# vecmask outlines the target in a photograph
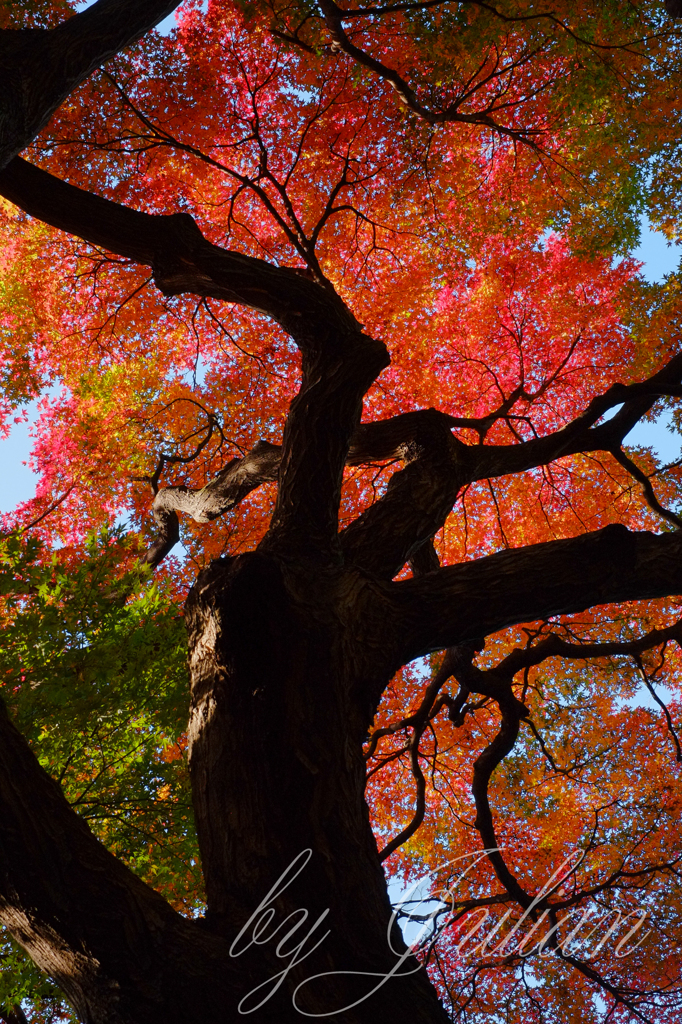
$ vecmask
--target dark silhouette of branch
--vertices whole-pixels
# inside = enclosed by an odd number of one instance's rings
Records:
[[[380,585],[386,604],[386,626],[395,640],[402,664],[424,655],[518,623],[531,622],[559,614],[571,614],[599,604],[654,598],[679,594],[682,588],[682,538],[677,532],[658,535],[645,532],[631,532],[616,523],[598,531],[573,538],[502,551],[488,557],[454,566],[445,567],[422,578],[404,580]]]
[[[0,170],[4,167],[37,136],[66,97],[98,67],[124,48],[139,39],[178,5],[176,0],[99,0],[87,9],[67,19],[55,28],[48,30],[0,30],[0,104],[4,113],[0,123]]]
[[[235,983],[236,968],[231,965],[226,943],[178,913],[102,845],[67,801],[59,786],[41,767],[31,749],[10,721],[4,706],[0,704],[0,921],[36,962],[60,986],[80,1017],[87,1020],[94,999],[100,1000],[112,1021],[161,1018],[168,992],[173,991],[180,1017],[191,1021],[195,998],[206,983],[203,972],[209,962],[219,981],[211,1012],[218,1020]]]
[[[647,503],[652,510],[678,528],[682,528],[682,519],[674,513],[660,504],[649,478],[621,448],[614,448],[612,452],[615,459],[641,484]]]
[[[544,128],[515,128],[501,123],[495,116],[509,105],[502,101],[503,89],[479,111],[465,113],[459,108],[475,93],[501,76],[506,75],[523,66],[535,55],[537,51],[526,51],[519,57],[500,68],[498,54],[493,69],[477,81],[479,72],[483,72],[485,60],[469,82],[465,84],[462,95],[444,109],[432,110],[424,106],[418,98],[416,93],[400,74],[353,43],[342,25],[346,14],[333,0],[320,0],[319,4],[326,25],[332,37],[332,51],[337,52],[342,51],[391,85],[401,100],[411,111],[430,124],[453,122],[486,127],[504,136],[537,148],[532,136],[543,134]]]
[[[75,487],[75,482],[72,482],[64,492],[56,499],[41,513],[35,518],[29,522],[18,527],[19,532],[24,532],[33,528],[41,522],[65,501]]]
[[[16,1004],[10,1007],[0,1006],[0,1021],[4,1024],[29,1024],[28,1020],[20,1004]]]
[[[650,695],[655,702],[662,710],[666,719],[668,733],[673,740],[676,750],[676,759],[678,763],[682,763],[682,748],[667,705],[663,702],[656,692],[652,683],[650,676],[645,669],[641,658],[638,654],[634,654],[633,659],[638,668],[644,682]],[[675,638],[680,644],[680,638],[677,634]]]

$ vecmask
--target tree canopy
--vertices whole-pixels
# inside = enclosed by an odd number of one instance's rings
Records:
[[[673,0],[549,0],[415,0],[366,6],[329,0],[186,0],[169,32],[154,31],[173,3],[100,0],[82,12],[66,0],[0,3],[0,414],[5,435],[37,400],[32,466],[40,478],[35,497],[4,516],[0,541],[0,1018],[8,1024],[75,1019],[101,1024],[323,1018],[351,1024],[380,1020],[491,1022],[616,1021],[673,1024],[682,1008],[682,898],[678,817],[682,806],[682,458],[665,465],[653,450],[627,441],[637,422],[662,416],[679,432],[682,389],[682,278],[647,283],[633,254],[645,215],[672,240],[682,239],[681,7]],[[329,936],[268,991],[291,952],[235,952],[253,913],[300,851],[311,857],[276,911],[328,916]],[[395,915],[425,970],[404,959],[405,982],[389,975],[405,952],[388,901],[418,882]],[[363,971],[386,979],[373,995]]]

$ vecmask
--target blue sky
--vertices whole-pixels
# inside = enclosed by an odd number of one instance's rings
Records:
[[[30,423],[15,426],[8,439],[0,441],[0,512],[11,511],[18,502],[26,500],[34,495],[36,478],[26,464],[31,451]],[[659,281],[668,273],[677,269],[682,251],[679,246],[669,246],[663,234],[652,230],[646,221],[642,229],[642,236],[640,245],[633,255],[644,263],[643,274],[649,281]],[[639,424],[630,434],[628,440],[631,444],[651,445],[665,461],[672,461],[680,455],[680,442],[666,428],[666,420],[662,418],[657,424]],[[164,35],[171,30],[175,23],[175,16],[173,12],[156,27]],[[81,0],[80,9],[87,8],[95,0]],[[35,413],[35,404],[29,410],[29,416]]]
[[[644,265],[642,269],[643,277],[652,282],[661,281],[666,274],[678,269],[682,252],[682,247],[669,244],[662,233],[653,231],[647,222],[643,222],[641,241],[638,248],[633,254],[634,258],[642,261]],[[680,456],[680,437],[672,434],[666,427],[667,417],[663,416],[655,423],[639,423],[627,438],[628,444],[652,446],[664,461],[673,461]]]
[[[20,502],[32,497],[35,492],[36,478],[26,464],[31,451],[30,423],[15,426],[7,440],[0,440],[0,512],[10,511]],[[660,281],[665,274],[677,269],[680,260],[681,250],[679,246],[669,246],[664,236],[645,225],[642,232],[641,244],[633,255],[644,264],[642,272],[649,281]],[[662,418],[656,423],[638,424],[628,437],[629,444],[651,445],[665,461],[672,461],[680,456],[680,440],[666,429],[666,418]],[[29,408],[29,416],[35,409]]]

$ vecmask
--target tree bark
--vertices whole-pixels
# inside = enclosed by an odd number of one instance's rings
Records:
[[[210,243],[188,215],[152,216],[91,195],[15,158],[0,174],[0,192],[36,217],[150,267],[162,293],[211,296],[264,312],[291,334],[302,354],[303,383],[289,413],[280,451],[255,449],[200,492],[172,487],[158,493],[154,511],[162,534],[147,559],[155,565],[176,538],[178,509],[211,519],[232,506],[263,479],[279,478],[277,506],[267,535],[256,552],[216,561],[199,576],[186,605],[191,670],[190,763],[196,822],[207,894],[206,919],[186,921],[105,850],[71,809],[4,714],[0,711],[0,919],[40,966],[55,978],[87,1024],[201,1024],[251,1019],[256,1024],[298,1024],[305,1015],[347,1024],[443,1024],[448,1019],[423,969],[409,956],[395,927],[364,793],[366,769],[361,747],[382,694],[395,670],[420,655],[482,637],[508,625],[608,602],[676,594],[682,590],[682,541],[678,535],[630,534],[623,526],[440,569],[429,544],[465,482],[527,469],[579,451],[611,450],[659,395],[680,387],[681,356],[643,385],[619,386],[592,403],[583,416],[548,437],[509,446],[465,445],[451,435],[454,420],[432,409],[379,424],[360,424],[363,395],[388,361],[384,344],[367,336],[331,286]],[[28,142],[71,88],[96,65],[174,5],[104,0],[51,33],[4,37],[10,91],[28,81],[27,101],[9,103],[2,160]],[[338,512],[343,466],[372,458],[401,458],[405,464],[379,502],[339,537]],[[391,580],[408,559],[423,576],[398,583]],[[40,69],[58,39],[69,59]],[[607,424],[594,425],[618,401],[624,406]],[[100,16],[116,11],[121,15],[105,25]]]
[[[624,601],[653,599],[682,592],[682,535],[678,532],[665,533],[631,532],[618,523],[592,533],[572,538],[501,551],[489,557],[441,569],[422,578],[401,581],[382,588],[392,612],[384,611],[385,621],[393,620],[396,656],[401,665],[424,654],[485,636],[514,624],[579,612],[591,607]]]
[[[362,743],[377,701],[396,665],[411,656],[515,622],[608,601],[679,592],[682,575],[682,542],[677,534],[631,534],[620,526],[591,535],[498,554],[467,565],[437,569],[406,583],[384,582],[352,567],[315,565],[263,550],[214,562],[198,579],[186,606],[191,655],[191,776],[208,905],[205,922],[185,921],[102,847],[72,810],[3,714],[0,718],[0,919],[40,966],[59,982],[85,1022],[121,1024],[238,1020],[270,995],[250,1016],[257,1024],[300,1021],[301,1015],[325,1015],[341,1024],[374,1024],[375,1020],[441,1022],[447,1019],[423,971],[408,957],[394,974],[404,948],[390,925],[391,909],[364,798]]]
[[[447,1020],[424,973],[410,957],[399,970],[406,977],[390,977],[401,957],[390,949],[405,950],[396,929],[390,930],[391,908],[364,797],[365,769],[361,745],[368,726],[369,707],[358,695],[358,680],[377,671],[377,659],[354,645],[344,625],[355,597],[342,570],[311,572],[293,563],[282,563],[268,553],[257,552],[218,562],[202,573],[188,600],[187,613],[191,655],[192,702],[189,731],[190,761],[196,820],[207,892],[209,928],[231,939],[247,923],[269,889],[305,849],[313,851],[309,861],[274,904],[276,914],[271,931],[290,914],[304,910],[310,915],[290,947],[300,942],[319,918],[322,924],[302,950],[312,949],[317,935],[329,932],[316,950],[291,972],[280,996],[272,1001],[281,1020],[301,1020],[291,998],[303,1012],[346,1022]],[[290,962],[276,958],[273,940],[257,953],[253,948],[243,955],[250,979],[277,973]],[[300,988],[296,987],[317,974],[328,975]]]
[[[0,170],[36,137],[65,98],[99,66],[129,44],[137,40],[177,7],[177,0],[100,0],[51,30],[0,30]]]
[[[20,1005],[17,1004],[11,1007],[4,1007],[0,1005],[0,1021],[4,1024],[28,1024],[27,1018]]]
[[[208,1020],[238,1019],[224,1013],[231,1005],[238,978],[237,964],[229,957],[226,943],[196,922],[185,919],[103,847],[68,804],[57,784],[46,774],[0,704],[0,920],[41,969],[57,982],[83,1021],[100,1024],[161,1024],[168,1021],[204,1023]]]

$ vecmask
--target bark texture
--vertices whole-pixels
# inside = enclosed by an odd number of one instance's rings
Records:
[[[233,993],[237,967],[228,957],[226,943],[206,932],[199,923],[186,920],[106,850],[67,803],[58,785],[45,773],[0,706],[0,919],[33,960],[59,984],[82,1020],[122,1024],[221,1019]]]
[[[309,862],[275,903],[277,922],[305,909],[310,915],[297,942],[321,916],[324,941],[287,979],[281,1001],[274,1001],[282,1020],[298,1019],[291,1001],[297,986],[318,974],[327,975],[302,987],[294,999],[301,1010],[341,1021],[437,1021],[446,1019],[422,970],[389,980],[367,999],[382,977],[390,975],[400,960],[389,945],[391,909],[364,798],[365,767],[361,744],[371,715],[357,683],[378,671],[372,650],[362,653],[347,630],[356,595],[344,572],[333,568],[313,573],[265,553],[256,552],[216,563],[201,575],[189,599],[187,610],[191,650],[192,702],[189,731],[194,802],[209,907],[207,926],[229,938],[248,921],[260,901],[303,850],[313,851]],[[274,948],[244,954],[252,978],[279,971]],[[400,969],[400,975],[416,969],[411,957]],[[394,949],[405,949],[398,935],[392,934]]]
[[[46,125],[54,112],[67,96],[98,67],[126,46],[142,37],[146,32],[174,10],[178,3],[172,0],[99,0],[92,6],[50,30],[0,30],[0,169],[29,144]]]
[[[60,985],[86,1024],[201,1024],[251,1019],[256,1024],[298,1024],[304,1014],[347,1024],[443,1024],[448,1019],[425,973],[408,954],[392,923],[387,890],[364,796],[365,768],[362,745],[384,690],[396,669],[420,655],[452,647],[448,670],[503,704],[503,730],[476,764],[475,792],[480,835],[494,838],[486,781],[514,738],[524,708],[470,664],[483,636],[506,626],[610,602],[679,594],[682,590],[682,538],[679,533],[637,533],[615,526],[584,536],[500,553],[467,564],[440,568],[431,542],[466,483],[516,473],[582,452],[619,452],[622,439],[659,396],[681,394],[682,354],[640,385],[615,385],[574,421],[551,435],[510,446],[468,445],[451,433],[456,426],[484,431],[485,423],[423,410],[378,423],[361,424],[362,398],[389,360],[384,343],[367,335],[330,284],[212,244],[187,214],[152,217],[66,184],[15,156],[39,131],[61,100],[100,63],[173,9],[174,3],[103,0],[50,32],[2,33],[0,44],[4,95],[0,134],[0,193],[36,218],[150,268],[162,293],[210,296],[266,313],[288,332],[302,352],[302,384],[289,412],[281,446],[261,442],[199,491],[176,485],[157,492],[152,511],[159,533],[145,560],[156,566],[177,540],[179,511],[206,522],[226,513],[259,484],[277,479],[278,498],[270,528],[256,551],[217,561],[201,573],[187,601],[191,680],[190,761],[194,806],[208,901],[204,921],[185,920],[97,842],[0,709],[0,921]],[[344,466],[391,459],[402,462],[381,500],[339,534],[338,512]],[[323,7],[343,43],[339,9],[328,3]],[[515,880],[496,864],[500,881],[513,895]],[[413,567],[413,580],[393,581],[406,561]],[[428,722],[430,702],[414,718],[421,728]],[[617,404],[623,408],[605,424],[598,420]]]
[[[222,515],[263,482],[278,479],[278,500],[270,529],[256,552],[217,561],[201,574],[187,602],[191,671],[190,758],[195,814],[207,892],[207,915],[203,923],[185,922],[103,850],[42,774],[8,724],[0,837],[4,878],[0,917],[41,966],[58,979],[86,1022],[236,1020],[248,1009],[254,1021],[299,1021],[303,1013],[345,1023],[445,1021],[446,1017],[427,978],[391,929],[391,908],[364,797],[363,740],[394,670],[421,654],[468,644],[508,625],[609,602],[679,593],[682,588],[682,541],[679,534],[632,534],[617,525],[587,536],[497,554],[465,565],[439,568],[431,543],[465,484],[520,471],[583,451],[612,451],[659,395],[680,393],[682,357],[677,356],[645,383],[613,386],[572,423],[546,437],[510,446],[467,445],[452,434],[452,427],[481,425],[428,410],[361,425],[362,396],[388,360],[383,344],[367,336],[333,290],[286,269],[213,246],[186,215],[149,216],[87,194],[17,159],[0,175],[0,191],[36,216],[153,268],[157,285],[166,293],[193,291],[264,311],[285,327],[302,351],[302,382],[279,446],[261,442],[198,492],[178,485],[159,490],[152,509],[160,533],[146,560],[156,565],[177,539],[179,511],[205,522]],[[400,460],[384,497],[340,535],[337,526],[343,465]],[[481,834],[493,829],[484,791],[500,750],[494,748],[477,764]],[[522,712],[509,702],[510,726],[497,744],[504,753]],[[497,875],[510,892],[515,883],[501,862]],[[392,582],[408,560],[416,578]],[[623,408],[604,425],[598,419],[616,404]],[[42,874],[40,864],[49,858],[56,876]]]

